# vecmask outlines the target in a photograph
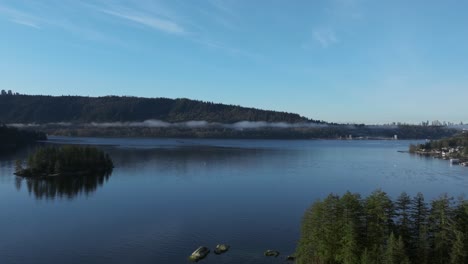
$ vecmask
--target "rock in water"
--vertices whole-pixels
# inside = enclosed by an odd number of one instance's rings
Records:
[[[272,256],[277,257],[281,254],[277,251],[275,250],[268,250],[264,252],[264,255],[267,256]]]
[[[201,246],[195,250],[191,255],[189,258],[189,260],[196,262],[204,258],[208,255],[210,251],[207,247]]]
[[[214,252],[214,253],[219,255],[220,254],[227,252],[229,250],[230,246],[225,244],[218,244],[215,249]]]
[[[290,255],[288,256],[287,256],[286,260],[289,261],[295,261],[295,256],[291,255]]]

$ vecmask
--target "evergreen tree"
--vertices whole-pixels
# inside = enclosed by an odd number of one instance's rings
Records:
[[[411,242],[409,246],[409,254],[414,263],[424,264],[428,263],[428,256],[430,248],[428,237],[428,214],[429,210],[425,201],[422,193],[418,193],[411,201],[410,214],[410,218]]]
[[[394,211],[393,210],[393,204],[386,193],[380,190],[378,190],[373,192],[370,196],[366,198],[365,203],[366,238],[366,244],[369,250],[369,253],[373,261],[379,261],[382,255],[382,251],[388,237],[388,234],[392,231]]]
[[[362,225],[363,209],[360,198],[359,194],[352,194],[348,192],[341,197],[340,201],[343,208],[342,223],[343,234],[340,243],[340,251],[338,252],[337,259],[340,263],[347,264],[357,263],[359,259],[363,238],[361,237],[362,231]]]
[[[403,241],[406,245],[410,246],[411,240],[411,236],[410,232],[411,228],[410,214],[411,198],[407,193],[403,192],[397,199],[395,205],[395,210],[397,222],[397,234],[402,237]]]
[[[455,231],[454,230],[455,236],[455,240],[454,245],[452,248],[451,258],[457,260],[461,259],[465,261],[460,263],[468,264],[468,255],[467,257],[468,249],[468,201],[464,200],[462,196],[458,199],[458,203],[455,209],[455,216],[454,214],[456,224]]]
[[[431,262],[437,264],[444,264],[448,262],[450,258],[451,244],[453,237],[453,227],[454,223],[452,217],[451,200],[446,194],[438,199],[433,201],[430,214],[430,231],[432,235],[431,239],[432,241],[432,253]]]
[[[455,235],[455,239],[450,253],[450,263],[453,264],[462,264],[466,263],[467,259],[467,254],[468,254],[465,250],[466,236],[467,235],[462,232],[458,230],[454,230]]]
[[[387,243],[387,247],[385,253],[383,264],[393,264],[397,263],[395,251],[396,247],[396,243],[394,235],[394,233],[392,232],[389,237]]]

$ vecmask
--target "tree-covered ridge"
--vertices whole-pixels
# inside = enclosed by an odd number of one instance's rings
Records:
[[[393,202],[385,192],[378,190],[364,199],[358,194],[347,193],[342,196],[331,194],[324,200],[315,202],[306,212],[303,218],[300,240],[297,249],[297,263],[318,264],[365,264],[369,263],[378,264],[464,264],[468,263],[468,201],[460,199],[456,201],[452,198],[444,195],[427,205],[422,194],[418,193],[414,198],[403,193]]]
[[[24,162],[19,159],[16,163],[16,174],[22,176],[38,177],[47,176],[74,175],[83,174],[83,175],[98,172],[106,172],[112,170],[113,166],[113,163],[110,156],[97,148],[88,146],[82,146],[68,145],[70,146],[52,147],[43,147],[38,149],[33,153],[28,156],[26,163],[27,167],[23,168]]]
[[[32,143],[38,140],[47,140],[46,134],[38,132],[21,130],[12,127],[8,127],[0,123],[0,153],[12,150],[30,143]]]
[[[65,122],[79,122],[83,123],[96,122],[112,122],[143,121],[151,119],[161,120],[169,122],[182,122],[196,120],[202,120],[210,122],[232,123],[242,121],[288,122],[293,123],[310,121],[315,122],[319,121],[310,120],[297,114],[273,111],[207,102],[184,99],[152,98],[129,97],[125,96],[86,97],[80,96],[58,96],[24,95],[4,93],[0,97],[0,121],[7,123],[42,123]]]

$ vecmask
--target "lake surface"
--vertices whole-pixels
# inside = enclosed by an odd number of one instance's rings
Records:
[[[115,168],[110,176],[61,182],[35,182],[22,180],[13,175],[15,158],[26,158],[28,149],[0,158],[0,264],[47,263],[188,263],[187,258],[200,244],[212,248],[219,243],[231,244],[231,250],[220,257],[211,253],[202,263],[284,263],[284,257],[294,251],[299,235],[301,216],[314,200],[323,198],[331,192],[342,194],[348,190],[366,195],[379,187],[394,197],[405,191],[412,195],[422,191],[427,200],[445,193],[456,196],[466,193],[468,185],[468,167],[450,166],[447,161],[416,156],[396,151],[405,150],[412,141],[259,140],[114,139],[53,137],[48,144],[94,144],[108,152],[114,160]],[[276,249],[282,253],[277,259],[263,257],[265,249]]]

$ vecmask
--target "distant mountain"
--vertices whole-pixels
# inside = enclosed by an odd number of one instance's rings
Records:
[[[162,120],[168,122],[182,122],[194,120],[202,120],[210,122],[231,123],[242,121],[256,121],[296,123],[303,122],[326,123],[322,121],[311,120],[293,113],[263,110],[238,106],[184,99],[150,98],[110,96],[100,97],[64,96],[24,95],[7,93],[1,93],[0,98],[0,122],[7,123],[40,123],[73,122],[83,123],[94,122],[121,122],[142,121],[151,119]]]

